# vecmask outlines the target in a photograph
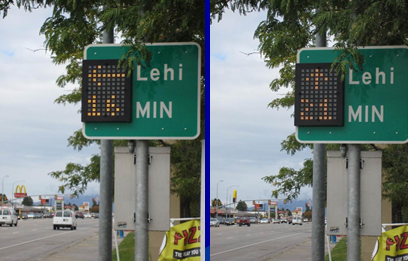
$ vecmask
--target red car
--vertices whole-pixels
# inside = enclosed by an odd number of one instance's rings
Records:
[[[249,228],[250,224],[249,218],[245,217],[240,217],[237,222],[240,227],[243,225],[247,225]]]
[[[84,219],[84,214],[81,212],[76,212],[75,215],[76,218],[80,218]]]

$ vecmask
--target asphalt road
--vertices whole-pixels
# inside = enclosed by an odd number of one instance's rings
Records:
[[[53,231],[52,218],[46,219],[39,219],[19,220],[17,227],[1,226],[0,229],[0,260],[5,261],[11,261],[40,260],[45,258],[72,245],[82,241],[93,236],[98,232],[99,220],[97,219],[77,219],[77,230],[63,229]]]
[[[217,228],[213,227],[210,228],[211,252],[210,257],[212,261],[225,261],[232,260],[236,261],[261,260],[266,260],[273,259],[285,252],[293,249],[309,240],[311,236],[312,223],[303,223],[302,227],[298,225],[278,224],[253,224],[249,227],[245,226],[227,226],[221,225]]]

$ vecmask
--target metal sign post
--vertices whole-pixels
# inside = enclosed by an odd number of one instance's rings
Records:
[[[360,260],[360,145],[354,145],[350,144],[348,147],[348,211],[347,244],[347,260],[351,261],[354,260]]]
[[[201,169],[201,200],[200,213],[201,219],[200,217],[201,223],[201,245],[200,250],[201,260],[205,260],[205,254],[206,238],[205,227],[206,221],[205,223],[206,218],[205,205],[206,207],[205,201],[206,203],[205,192],[205,140],[202,140]]]
[[[82,110],[83,132],[84,137],[91,139],[101,139],[101,161],[100,180],[101,206],[99,246],[99,261],[108,260],[111,256],[112,210],[112,189],[113,139],[136,140],[136,210],[136,222],[135,257],[137,261],[147,260],[147,250],[148,244],[147,225],[149,221],[147,200],[148,196],[148,139],[170,139],[174,140],[185,139],[195,139],[200,135],[201,61],[201,47],[196,43],[162,43],[146,44],[147,51],[152,54],[149,62],[142,60],[140,64],[134,63],[135,70],[131,72],[130,78],[123,67],[117,67],[118,62],[131,47],[113,44],[113,32],[104,32],[104,44],[86,46],[84,56],[82,76],[83,80],[82,91]]]
[[[98,249],[99,261],[107,261],[111,260],[112,256],[112,200],[113,160],[113,140],[101,140],[100,179],[100,207],[99,230]],[[103,31],[103,43],[113,43],[114,40],[113,35],[113,29],[110,31]]]
[[[320,216],[316,200],[322,200],[324,195],[320,196],[315,195],[316,185],[325,180],[323,175],[319,178],[315,177],[315,168],[319,163],[324,169],[324,158],[319,157],[321,144],[330,143],[349,144],[348,195],[348,218],[347,222],[348,244],[348,260],[358,260],[360,253],[359,237],[360,233],[360,172],[360,144],[385,143],[389,144],[408,142],[408,79],[408,68],[406,64],[408,57],[408,46],[375,46],[358,48],[359,53],[365,56],[363,70],[349,70],[343,82],[339,82],[340,76],[333,72],[330,67],[340,53],[333,48],[304,48],[298,52],[295,93],[296,102],[295,111],[296,139],[302,143],[314,143],[313,204],[313,223],[323,224],[323,220],[316,220],[315,212]],[[312,235],[321,231],[313,226]],[[313,248],[314,238],[312,244],[312,252],[314,256],[317,250]],[[323,260],[318,257],[313,256],[312,260]]]
[[[313,194],[312,196],[315,203],[314,208],[312,214],[312,260],[319,261],[324,261],[324,245],[325,247],[324,238],[324,230],[325,194],[325,175],[326,171],[325,166],[325,154],[326,148],[325,144],[314,144],[313,163]],[[321,47],[326,47],[326,33],[324,32],[321,36],[318,32],[316,35],[316,46]]]
[[[135,261],[148,261],[148,221],[151,219],[148,215],[148,166],[149,162],[148,157],[149,142],[145,140],[136,140],[136,185],[135,183],[136,190],[136,205],[135,246]]]

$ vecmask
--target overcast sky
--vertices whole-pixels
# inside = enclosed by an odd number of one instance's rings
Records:
[[[211,140],[210,157],[211,161],[210,170],[210,199],[216,198],[218,182],[218,195],[222,202],[226,201],[227,188],[234,185],[240,185],[227,190],[230,196],[235,188],[238,193],[238,200],[244,200],[267,199],[271,198],[271,193],[275,188],[260,179],[265,176],[278,174],[280,167],[285,166],[297,169],[302,168],[304,159],[313,157],[310,150],[299,153],[294,156],[287,155],[285,151],[281,152],[281,143],[287,136],[295,131],[294,122],[290,116],[294,110],[266,108],[269,102],[287,92],[287,90],[282,90],[278,93],[269,90],[269,83],[278,76],[278,69],[268,69],[259,54],[247,56],[240,52],[251,53],[257,50],[259,42],[253,38],[254,32],[259,23],[266,17],[266,13],[250,13],[246,17],[227,11],[219,23],[215,20],[211,26],[211,57],[210,66],[211,80],[210,111],[211,115],[210,126]],[[312,199],[312,189],[309,187],[302,189],[299,199]],[[253,202],[246,202],[250,207]]]
[[[95,145],[80,152],[75,151],[72,147],[68,147],[67,138],[83,126],[78,112],[80,105],[75,106],[69,105],[64,106],[55,104],[54,100],[62,94],[68,94],[73,88],[72,84],[64,89],[57,87],[55,83],[56,79],[65,72],[65,65],[57,66],[52,63],[51,54],[42,50],[34,52],[29,50],[43,49],[45,37],[39,34],[40,28],[46,18],[50,16],[52,12],[51,8],[35,10],[31,13],[13,7],[5,19],[0,18],[0,112],[0,183],[5,175],[10,175],[4,179],[4,193],[10,198],[13,184],[26,186],[28,195],[53,194],[58,192],[58,186],[62,184],[48,175],[51,171],[63,170],[68,162],[88,164],[91,155],[99,152],[99,148]],[[90,183],[85,194],[96,195],[99,190],[99,183]],[[22,179],[26,182],[16,182]]]

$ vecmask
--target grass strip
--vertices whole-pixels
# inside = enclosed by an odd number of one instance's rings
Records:
[[[346,237],[343,237],[336,245],[333,249],[332,248],[331,255],[332,261],[343,261],[347,260],[347,244]],[[329,261],[329,257],[327,254],[325,257],[325,261]]]
[[[129,232],[128,234],[118,246],[119,250],[120,260],[123,261],[130,260],[134,260],[135,256],[135,243],[134,234],[133,232]],[[112,259],[113,261],[117,261],[116,250],[117,249],[114,249],[112,255]]]

